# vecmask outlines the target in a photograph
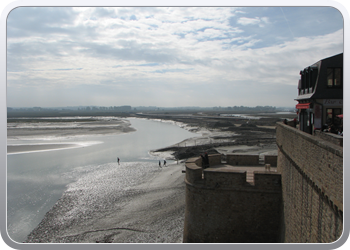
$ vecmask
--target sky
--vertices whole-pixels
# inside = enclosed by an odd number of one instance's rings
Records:
[[[217,106],[263,106],[292,107],[296,106],[297,88],[300,70],[320,60],[343,52],[343,19],[341,13],[332,7],[126,7],[18,7],[10,12],[7,19],[7,107],[34,107],[97,106],[120,106],[124,105],[169,107],[188,106],[210,107]]]

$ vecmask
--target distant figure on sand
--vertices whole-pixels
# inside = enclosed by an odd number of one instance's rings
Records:
[[[118,164],[119,165],[120,165],[120,161],[119,157],[117,158]]]
[[[166,160],[164,160],[164,166],[166,166]]]
[[[161,161],[159,161],[159,167],[161,167]]]

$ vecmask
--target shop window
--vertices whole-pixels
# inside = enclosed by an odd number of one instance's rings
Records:
[[[341,125],[341,119],[338,117],[336,116],[342,114],[341,112],[341,108],[335,108],[333,109],[329,109],[325,110],[327,111],[327,124],[329,125],[333,125],[337,126]]]
[[[328,68],[327,71],[327,86],[330,88],[338,88],[342,87],[342,69],[340,68]]]

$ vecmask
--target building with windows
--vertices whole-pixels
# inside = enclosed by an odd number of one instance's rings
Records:
[[[308,67],[300,71],[301,78],[300,78],[298,86],[298,93],[296,109],[298,109],[299,126],[300,130],[311,134],[316,130],[320,130],[328,126],[332,125],[337,128],[342,127],[342,119],[338,116],[343,114],[343,53],[331,57],[323,59]]]

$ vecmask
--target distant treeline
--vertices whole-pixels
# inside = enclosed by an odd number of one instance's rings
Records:
[[[8,118],[13,117],[20,117],[31,116],[35,117],[46,116],[102,116],[106,115],[117,116],[127,116],[143,112],[150,113],[148,112],[154,113],[175,112],[182,113],[205,112],[228,112],[232,113],[235,112],[239,113],[246,112],[267,112],[290,111],[294,111],[294,108],[278,108],[271,106],[261,106],[251,107],[243,106],[221,107],[176,107],[166,108],[168,107],[142,106],[135,107],[127,106],[112,106],[108,107],[100,106],[81,106],[77,107],[65,107],[51,108],[35,107],[17,108],[7,107],[7,114]]]
[[[129,112],[133,109],[132,108],[131,106],[112,106],[108,107],[100,106],[102,107],[94,106],[86,106],[82,107],[66,107],[50,108],[34,107],[18,108],[14,108],[8,107],[7,110],[8,112],[25,111],[36,111],[34,112],[43,111],[70,111],[74,110],[81,111],[125,111]]]
[[[254,107],[240,106],[234,106],[232,107],[213,107],[213,110],[224,111],[242,111],[247,112],[245,111],[267,112],[274,112],[282,110],[280,109],[282,108],[278,108],[271,106],[258,106]]]
[[[89,106],[85,107],[49,108],[34,107],[30,108],[15,108],[7,107],[7,118],[24,117],[48,117],[79,116],[114,116],[123,117],[133,112],[131,106],[109,107],[102,107]]]

